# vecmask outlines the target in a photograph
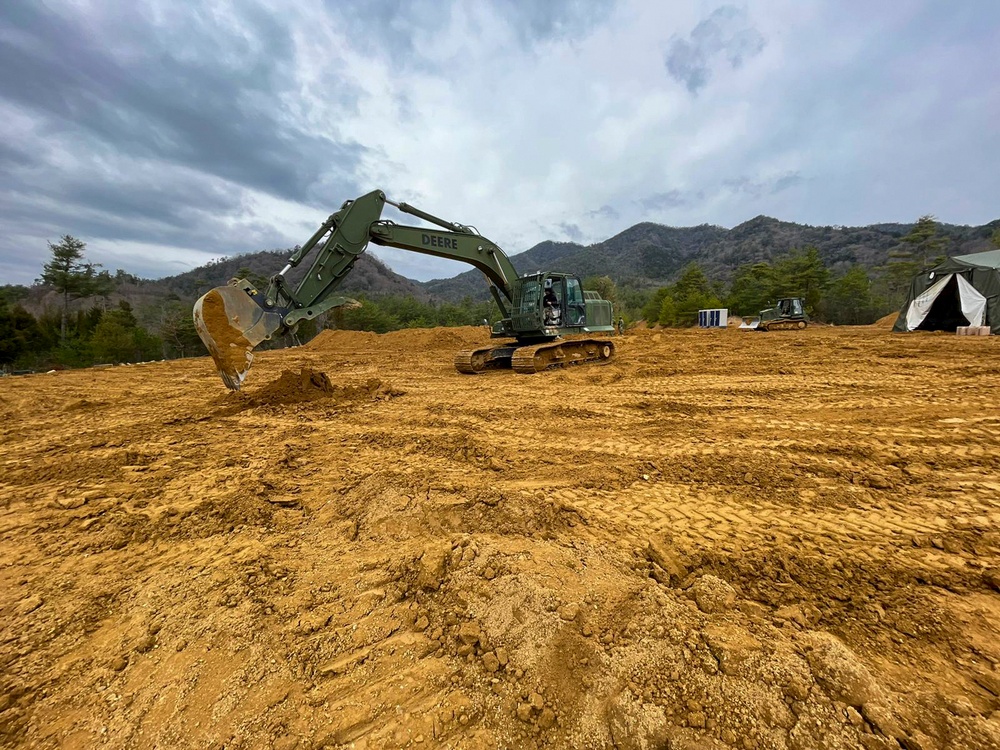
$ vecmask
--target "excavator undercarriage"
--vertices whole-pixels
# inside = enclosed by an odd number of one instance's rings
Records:
[[[609,340],[587,339],[577,340],[563,339],[534,345],[522,345],[515,343],[497,346],[490,346],[457,352],[454,362],[457,371],[468,374],[474,374],[490,369],[510,368],[521,374],[534,374],[551,368],[577,364],[596,363],[611,360],[615,351],[614,343]]]

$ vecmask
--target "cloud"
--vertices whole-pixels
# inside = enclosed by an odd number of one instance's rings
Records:
[[[296,82],[293,67],[294,44],[288,28],[259,6],[245,3],[240,16],[203,12],[162,22],[137,7],[122,6],[117,14],[104,17],[100,35],[84,15],[67,10],[63,16],[38,3],[24,3],[0,45],[0,67],[7,72],[0,80],[0,97],[45,119],[48,133],[74,134],[88,148],[106,147],[137,159],[155,159],[191,168],[293,200],[312,202],[333,169],[350,176],[365,153],[362,145],[303,129],[280,103]],[[353,106],[354,95],[349,88],[332,88],[324,93],[346,109]],[[116,44],[120,35],[130,41]]]
[[[510,18],[510,25],[518,31],[520,37],[525,44],[577,38],[585,34],[606,20],[616,6],[614,0],[551,0],[541,3],[528,0],[501,0],[497,4],[502,14]]]
[[[775,194],[799,185],[804,181],[799,173],[788,173],[774,180],[771,185],[770,192]]]
[[[696,94],[709,82],[716,59],[721,57],[734,69],[740,68],[746,59],[757,55],[764,49],[766,42],[760,32],[750,24],[746,10],[727,5],[717,8],[707,18],[696,25],[687,38],[676,36],[672,39],[665,55],[665,65],[671,76],[685,85],[691,93]]]
[[[39,164],[40,160],[36,154],[15,143],[11,144],[0,142],[0,168],[5,171],[28,167],[32,167]]]
[[[756,199],[768,195],[773,195],[792,188],[803,183],[803,179],[798,172],[789,172],[778,176],[750,178],[745,176],[724,180],[723,187],[736,193],[741,193]]]
[[[560,222],[557,227],[560,234],[571,242],[580,243],[585,239],[585,234],[577,224],[569,222]]]
[[[603,205],[599,209],[587,212],[588,217],[600,220],[611,221],[617,221],[620,217],[620,213],[613,207],[609,205]]]
[[[511,42],[516,53],[529,53],[536,48],[582,37],[606,21],[616,7],[616,0],[495,0],[475,5],[457,2],[405,2],[401,0],[371,0],[367,2],[344,2],[340,0],[323,0],[324,16],[332,20],[335,25],[352,31],[352,41],[357,39],[357,49],[366,56],[386,60],[395,70],[432,75],[447,74],[468,59],[469,47],[482,49],[491,46],[490,38]]]
[[[644,211],[651,212],[656,212],[672,208],[676,208],[689,205],[695,200],[704,196],[697,194],[688,194],[678,190],[671,190],[666,192],[652,194],[639,200],[638,203]]]
[[[724,0],[708,5],[622,0],[504,0],[420,2],[397,0],[275,0],[101,3],[90,0],[5,0],[0,15],[0,283],[36,279],[50,241],[68,232],[87,242],[88,259],[142,275],[164,275],[214,257],[301,244],[340,203],[376,188],[446,219],[473,225],[512,255],[548,239],[597,243],[640,221],[734,226],[759,213],[817,225],[909,220],[930,212],[949,222],[984,223],[995,218],[1000,175],[988,157],[1000,152],[996,122],[999,97],[993,52],[1000,44],[1000,3],[948,9],[929,0],[887,5],[829,0],[763,0],[746,7]],[[414,278],[444,277],[467,269],[463,264],[379,248],[394,269]],[[389,210],[385,218],[411,222]]]
[[[108,243],[131,242],[137,247],[175,247],[184,259],[232,254],[261,248],[250,243],[283,243],[291,238],[254,215],[252,195],[260,193],[326,210],[330,197],[358,192],[354,175],[368,150],[356,142],[313,129],[282,101],[296,89],[295,47],[290,27],[260,5],[241,4],[238,16],[221,7],[171,15],[168,6],[127,4],[93,18],[74,7],[14,1],[0,30],[0,110],[9,124],[0,155],[6,178],[0,190],[0,207],[6,231],[0,242],[0,252],[24,255],[14,237],[75,235]],[[324,96],[342,110],[350,110],[357,99],[349,84],[325,87]],[[154,261],[141,264],[160,275],[186,269]],[[31,257],[9,265],[23,279],[25,263],[38,263]]]

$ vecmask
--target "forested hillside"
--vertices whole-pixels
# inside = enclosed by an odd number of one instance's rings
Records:
[[[677,228],[650,223],[638,224],[607,240],[590,246],[567,243],[543,242],[511,259],[520,273],[538,270],[554,270],[572,272],[582,277],[609,276],[617,285],[637,289],[655,288],[676,280],[687,264],[696,262],[710,280],[728,284],[742,265],[773,261],[794,250],[815,247],[823,264],[834,274],[843,273],[856,263],[872,273],[887,264],[893,251],[903,246],[902,238],[914,229],[915,224],[882,224],[865,227],[812,227],[759,216],[729,230],[711,225]],[[937,224],[937,233],[944,241],[940,248],[942,255],[964,254],[991,249],[990,237],[1000,226],[999,220],[977,227]],[[450,279],[430,281],[422,284],[433,296],[453,300],[467,295],[486,300],[487,291],[478,271],[469,271]]]

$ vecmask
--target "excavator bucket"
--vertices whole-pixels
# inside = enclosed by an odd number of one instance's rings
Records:
[[[270,337],[282,327],[282,319],[278,313],[265,311],[250,295],[251,284],[241,281],[234,285],[213,288],[195,302],[193,313],[196,330],[212,357],[223,381],[230,390],[238,390],[252,363],[254,347]]]
[[[758,328],[760,324],[760,318],[757,316],[753,316],[751,317],[744,317],[740,326],[738,328],[743,329],[753,330]]]

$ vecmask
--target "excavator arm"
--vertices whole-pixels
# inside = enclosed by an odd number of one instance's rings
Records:
[[[406,204],[390,202],[382,191],[377,190],[347,202],[326,220],[305,245],[295,251],[284,268],[271,278],[266,290],[260,291],[244,279],[235,280],[228,285],[210,290],[195,303],[194,319],[199,335],[211,354],[226,386],[237,391],[252,363],[254,347],[274,336],[294,329],[299,322],[354,301],[334,293],[370,243],[466,262],[482,271],[489,283],[490,290],[504,317],[508,317],[512,298],[512,286],[517,274],[510,260],[500,248],[468,226],[444,220]],[[380,218],[386,203],[441,228],[433,229],[401,225]],[[313,260],[310,268],[294,289],[286,279],[286,275],[310,256]]]

